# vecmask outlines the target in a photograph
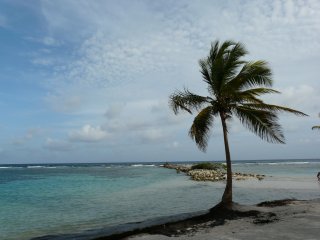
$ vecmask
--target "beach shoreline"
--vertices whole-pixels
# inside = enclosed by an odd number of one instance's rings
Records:
[[[157,225],[165,225],[169,222],[174,222],[204,214],[220,201],[225,185],[224,181],[193,181],[185,173],[177,174],[175,170],[166,169],[154,163],[132,163],[128,164],[58,165],[41,165],[6,166],[2,171],[1,176],[5,183],[1,185],[2,189],[1,208],[2,216],[0,220],[2,227],[0,235],[3,239],[18,240],[42,239],[51,240],[87,240],[109,236]],[[316,178],[315,171],[319,168],[320,160],[308,162],[300,160],[288,162],[243,162],[234,164],[234,172],[265,174],[265,178],[261,182],[256,178],[250,178],[244,181],[234,181],[234,201],[242,205],[251,207],[260,202],[291,198],[308,200],[319,198],[320,183]],[[194,228],[189,226],[183,227],[179,226],[179,233],[192,234]],[[176,235],[182,239],[185,235],[180,236],[174,232],[163,232],[169,236]],[[158,233],[154,232],[149,237],[159,236],[167,237]],[[69,195],[70,201],[60,201]],[[147,233],[146,230],[130,234]],[[226,225],[229,221],[233,222],[238,220],[227,220]],[[39,188],[44,190],[39,193]],[[197,229],[196,233],[202,229]]]
[[[153,226],[101,237],[93,238],[95,240],[112,240],[116,239],[137,240],[149,239],[152,240],[165,240],[173,237],[178,240],[187,239],[193,240],[218,239],[308,239],[318,239],[318,231],[320,224],[320,198],[310,200],[300,200],[288,199],[265,202],[255,205],[241,205],[235,204],[231,211],[221,212],[211,212],[198,216],[175,222]]]

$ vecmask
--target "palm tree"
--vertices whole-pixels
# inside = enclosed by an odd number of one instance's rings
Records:
[[[175,91],[169,98],[169,104],[174,113],[178,115],[179,109],[191,113],[198,112],[189,131],[189,135],[196,143],[200,150],[205,151],[207,146],[211,128],[214,124],[216,117],[220,117],[223,131],[227,171],[227,177],[226,186],[219,206],[231,207],[233,202],[232,191],[232,178],[231,159],[228,140],[228,126],[229,122],[233,117],[237,117],[243,125],[264,140],[276,143],[284,143],[284,136],[278,121],[277,112],[287,112],[303,116],[307,115],[303,113],[286,107],[268,104],[259,98],[260,95],[279,92],[270,88],[273,82],[271,70],[265,61],[244,61],[243,57],[248,53],[242,44],[231,41],[226,41],[221,44],[217,41],[212,44],[208,57],[199,61],[202,79],[207,85],[209,96],[203,96],[197,95],[191,92],[186,88],[182,91]]]

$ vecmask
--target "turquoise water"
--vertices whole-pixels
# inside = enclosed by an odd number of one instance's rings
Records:
[[[224,189],[224,183],[198,182],[191,181],[184,174],[176,174],[174,170],[165,169],[151,164],[103,164],[29,165],[0,165],[0,239],[17,240],[30,239],[38,236],[80,233],[92,229],[102,229],[132,222],[138,222],[154,218],[199,211],[208,209],[219,202]],[[309,199],[320,197],[320,186],[315,176],[320,169],[320,160],[303,160],[305,161],[252,162],[236,162],[233,166],[234,171],[257,173],[268,175],[265,180],[234,181],[234,200],[241,203],[252,204],[267,200],[286,198]]]

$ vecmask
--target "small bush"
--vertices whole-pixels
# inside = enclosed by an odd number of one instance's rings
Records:
[[[191,167],[192,170],[197,169],[213,170],[224,169],[225,169],[225,165],[221,163],[215,163],[206,162],[202,163],[196,164]]]

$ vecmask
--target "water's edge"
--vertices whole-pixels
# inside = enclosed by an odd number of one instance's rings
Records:
[[[47,235],[39,237],[32,238],[29,240],[85,240],[111,236],[113,235],[120,234],[137,230],[161,225],[185,220],[206,214],[210,211],[208,210],[204,211],[201,211],[189,213],[177,214],[177,215],[161,217],[149,219],[141,222],[128,223],[110,227],[104,228],[87,230],[83,232],[79,233],[69,234],[51,235]]]

